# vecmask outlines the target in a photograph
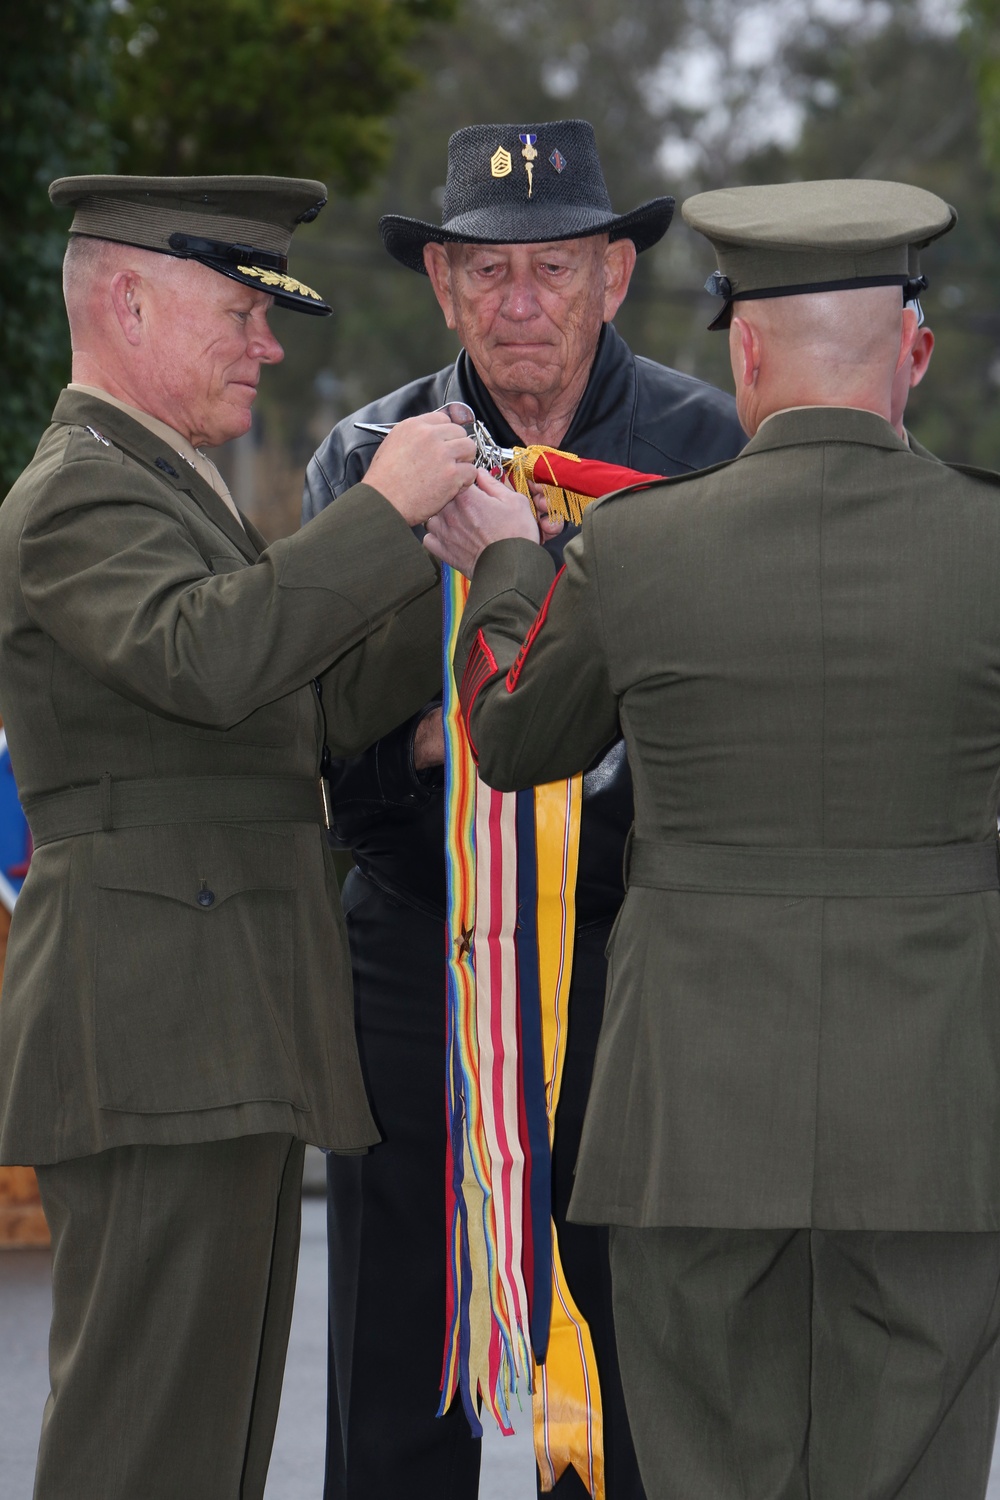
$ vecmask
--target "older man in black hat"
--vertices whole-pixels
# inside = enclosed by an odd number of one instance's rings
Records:
[[[300,535],[268,546],[239,511],[205,449],[246,431],[261,369],[283,355],[266,321],[273,300],[309,314],[329,311],[319,296],[287,273],[286,256],[293,229],[324,206],[322,183],[269,178],[99,178],[57,181],[52,200],[75,210],[63,276],[73,344],[73,377],[31,462],[0,508],[0,708],[35,851],[12,921],[0,1015],[0,1161],[35,1165],[54,1248],[50,1386],[38,1461],[35,1500],[261,1500],[277,1413],[296,1267],[303,1142],[355,1152],[376,1139],[354,1046],[349,968],[328,842],[321,767],[328,754],[357,750],[427,698],[436,680],[437,569],[410,530],[475,476],[467,433],[441,415],[417,418],[391,434],[362,486]]]
[[[436,1421],[444,1333],[445,1237],[443,747],[439,701],[401,722],[359,759],[337,762],[331,776],[336,833],[357,857],[343,894],[353,957],[362,1063],[383,1142],[363,1160],[330,1160],[331,1341],[327,1500],[471,1499],[478,1491],[479,1448],[458,1405]],[[303,515],[312,518],[365,474],[378,443],[356,423],[388,423],[456,401],[467,403],[502,445],[542,444],[664,475],[678,475],[734,455],[744,441],[730,397],[694,379],[634,355],[612,327],[639,253],[659,241],[669,225],[674,200],[663,196],[622,215],[613,213],[590,124],[573,121],[471,126],[452,136],[441,226],[390,215],[379,224],[386,249],[406,267],[428,277],[447,321],[463,345],[456,362],[377,401],[338,424],[308,466]],[[622,852],[632,816],[632,790],[622,742],[613,733],[585,778],[569,1041],[555,1133],[554,1208],[568,1284],[593,1333],[602,1388],[608,1500],[636,1500],[642,1493],[622,1400],[611,1320],[606,1232],[564,1223],[603,1004],[604,948],[622,896]],[[571,1469],[555,1484],[558,1495],[583,1494],[582,1483]],[[574,526],[548,544],[557,560]]]

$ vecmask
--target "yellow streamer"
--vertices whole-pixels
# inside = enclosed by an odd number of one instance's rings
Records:
[[[602,1402],[594,1348],[589,1328],[569,1292],[559,1253],[556,1231],[553,1223],[553,1307],[546,1363],[541,1367],[533,1396],[534,1446],[543,1492],[550,1492],[566,1467],[574,1467],[594,1500],[605,1500]]]
[[[553,1307],[547,1357],[534,1382],[533,1417],[535,1450],[543,1492],[551,1491],[565,1468],[573,1466],[595,1500],[604,1500],[603,1420],[600,1388],[591,1334],[571,1295],[564,1274],[553,1223]],[[569,996],[575,925],[575,901],[583,778],[577,776],[535,789],[537,864],[537,922],[543,1047],[547,1110],[551,1145],[566,1050]]]

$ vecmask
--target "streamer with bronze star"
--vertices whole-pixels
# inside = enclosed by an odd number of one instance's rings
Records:
[[[521,1385],[530,1390],[529,1303],[523,1272],[526,1163],[522,1122],[524,1106],[518,1039],[518,990],[515,933],[517,909],[516,797],[494,791],[478,780],[459,712],[451,668],[454,640],[468,588],[462,575],[446,566],[441,570],[444,600],[447,925],[447,1037],[448,1171],[446,1184],[449,1254],[446,1338],[440,1413],[446,1411],[458,1391],[473,1433],[481,1436],[480,1401],[490,1410],[503,1432],[512,1432],[511,1405]]]

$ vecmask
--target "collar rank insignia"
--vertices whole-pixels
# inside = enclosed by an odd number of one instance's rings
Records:
[[[522,133],[518,135],[523,147],[522,156],[525,160],[529,188],[528,197],[531,198],[533,186],[533,164],[538,155],[535,145],[538,136],[533,133]]]
[[[558,149],[554,149],[548,160],[558,174],[561,174],[567,165],[566,160]]]
[[[490,161],[492,177],[497,178],[502,178],[510,174],[512,167],[511,153],[501,146],[497,149]]]

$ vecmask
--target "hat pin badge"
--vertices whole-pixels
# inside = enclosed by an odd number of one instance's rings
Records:
[[[522,156],[525,160],[529,191],[527,196],[531,199],[533,187],[533,164],[538,155],[535,145],[538,136],[533,133],[519,133],[519,139],[522,145]]]

